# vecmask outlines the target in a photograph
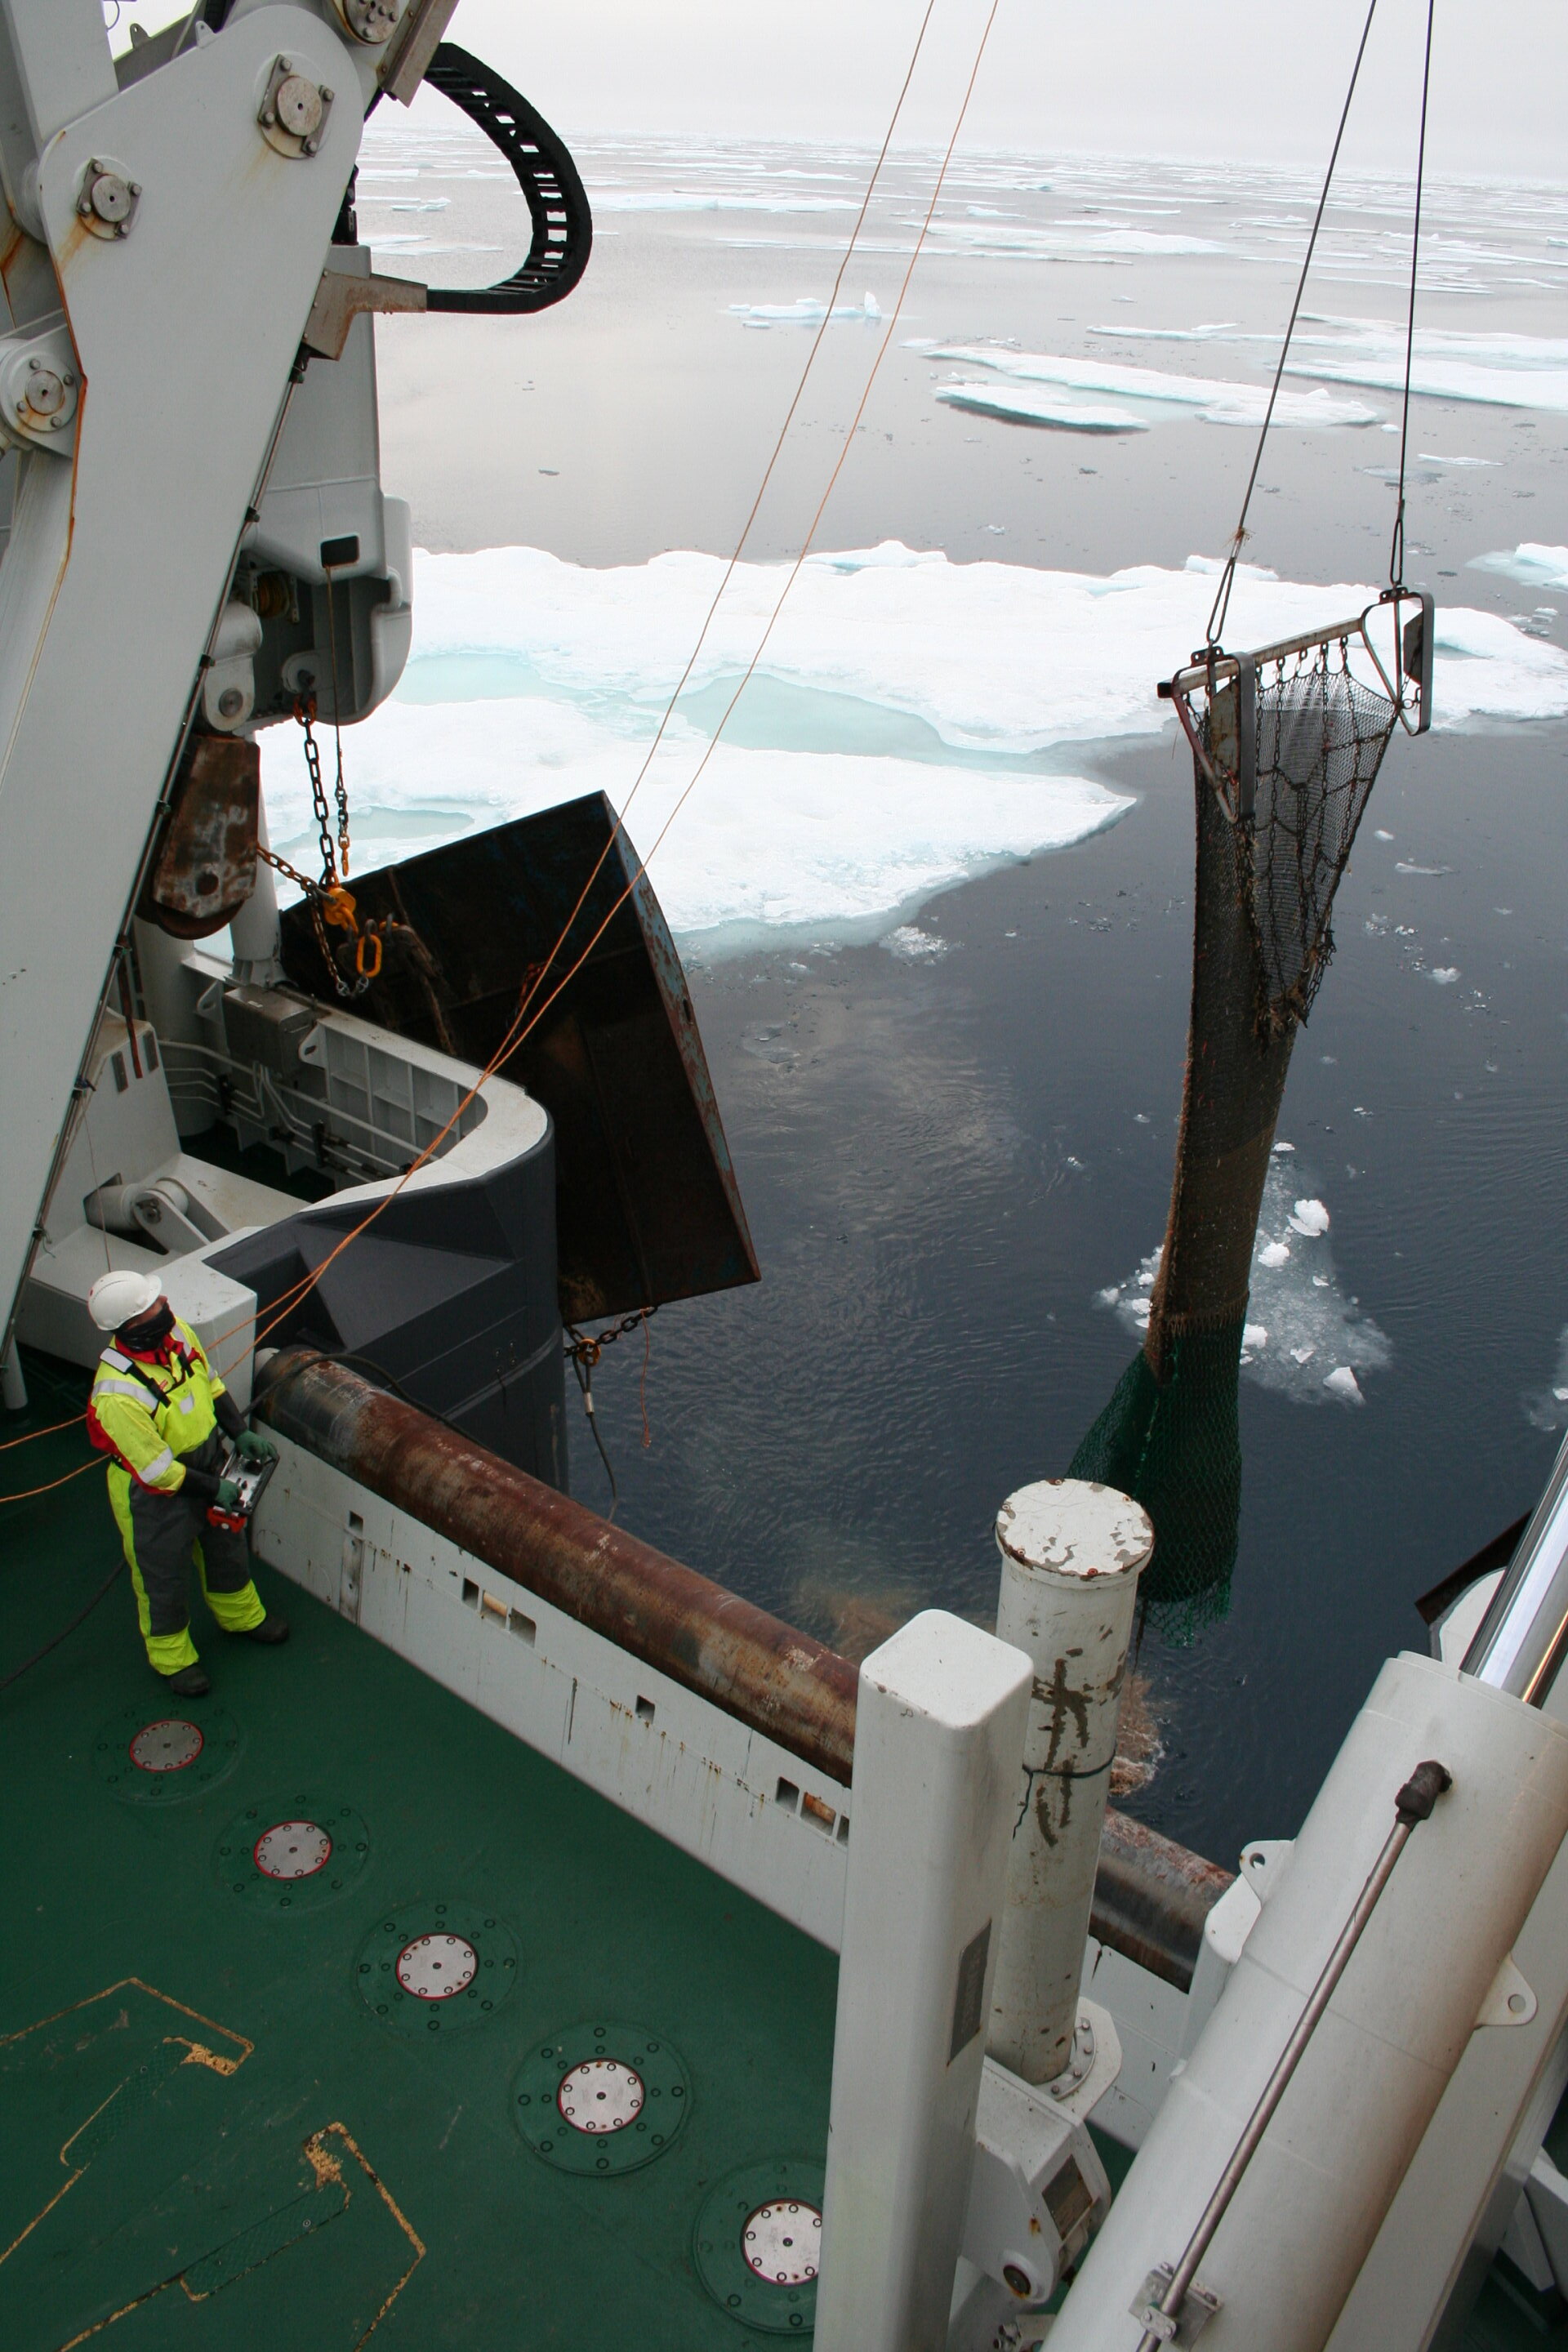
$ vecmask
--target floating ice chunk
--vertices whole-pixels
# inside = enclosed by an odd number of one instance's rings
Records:
[[[1530,585],[1568,590],[1568,547],[1524,541],[1511,551],[1500,551],[1472,559],[1468,568],[1501,574]]]
[[[1434,967],[1429,975],[1434,983],[1441,986],[1453,984],[1460,978],[1460,969],[1456,967]]]
[[[948,943],[939,936],[924,930],[911,923],[898,927],[884,937],[880,944],[900,960],[914,961],[940,957],[947,952]]]
[[[1291,1224],[1292,1192],[1285,1169],[1274,1163],[1268,1173],[1252,1265],[1249,1317],[1242,1331],[1240,1361],[1248,1377],[1302,1403],[1322,1404],[1326,1393],[1316,1365],[1345,1366],[1361,1374],[1384,1369],[1392,1359],[1388,1340],[1373,1320],[1338,1290],[1327,1232],[1321,1234],[1311,1253],[1294,1258],[1284,1235]],[[1097,1302],[1120,1315],[1129,1330],[1141,1336],[1148,1329],[1151,1291],[1163,1253],[1152,1252],[1129,1279],[1097,1292]],[[1567,1356],[1561,1375],[1568,1381]]]
[[[1360,1405],[1364,1403],[1364,1397],[1352,1370],[1348,1365],[1342,1365],[1334,1368],[1323,1380],[1322,1386],[1326,1391],[1347,1402]]]
[[[1294,1154],[1296,1148],[1291,1142],[1278,1139],[1271,1147],[1272,1155],[1276,1156]]]
[[[1294,1231],[1306,1237],[1319,1238],[1329,1230],[1331,1221],[1328,1210],[1320,1199],[1298,1199],[1289,1222]]]
[[[1568,411],[1568,340],[1499,331],[1476,333],[1426,328],[1415,332],[1411,387],[1417,394],[1514,407]],[[1300,333],[1286,373],[1398,392],[1404,386],[1406,330],[1397,322],[1323,317],[1310,322],[1325,331]]]
[[[1456,468],[1495,468],[1501,461],[1466,456],[1450,457],[1429,453],[1419,453],[1419,462]]]
[[[990,415],[1006,421],[1098,436],[1142,433],[1150,429],[1147,421],[1129,412],[977,383],[962,383],[941,386],[934,395],[939,402],[964,412]]]
[[[818,298],[806,296],[788,304],[729,304],[729,312],[751,325],[799,324],[818,325],[829,315],[826,304]],[[862,304],[848,303],[836,305],[830,314],[832,321],[880,321],[883,315],[874,293],[868,291]]]
[[[1401,876],[1428,878],[1434,878],[1451,874],[1456,870],[1448,865],[1426,865],[1402,860],[1395,861],[1394,871]]]
[[[1065,221],[1044,226],[939,218],[931,225],[931,240],[970,251],[975,257],[1055,260],[1103,257],[1225,255],[1236,249],[1211,239],[1132,227],[1110,226],[1094,221]]]
[[[1208,423],[1253,426],[1261,423],[1268,407],[1268,387],[1173,374],[1129,365],[1048,354],[1020,352],[997,344],[930,345],[931,356],[970,366],[978,365],[1012,379],[1136,398],[1194,410]],[[1274,423],[1279,425],[1335,426],[1373,425],[1378,421],[1382,412],[1320,392],[1305,395],[1281,394],[1275,405]],[[967,383],[958,388],[973,396],[980,388]]]
[[[1120,325],[1092,326],[1088,331],[1091,335],[1115,338],[1193,342],[1230,339],[1238,332],[1237,322],[1213,322],[1183,329],[1166,329]],[[1116,297],[1119,301],[1131,298]]]
[[[1382,828],[1375,829],[1374,837],[1381,842],[1389,843],[1393,842],[1395,837],[1392,832]]]

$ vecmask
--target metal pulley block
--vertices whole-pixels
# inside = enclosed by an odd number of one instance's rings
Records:
[[[44,447],[64,452],[70,447],[69,428],[78,412],[79,383],[75,352],[63,322],[38,335],[0,338],[0,440],[9,446]]]

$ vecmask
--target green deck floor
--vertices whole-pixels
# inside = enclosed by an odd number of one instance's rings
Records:
[[[737,2168],[780,2157],[820,2162],[826,2143],[836,1977],[833,1957],[635,1823],[298,1590],[263,1570],[258,1581],[295,1630],[280,1651],[229,1643],[194,1615],[214,1693],[174,1710],[205,1725],[224,1768],[169,1802],[125,1801],[127,1730],[172,1710],[143,1664],[126,1579],[61,1646],[0,1697],[5,1909],[0,1946],[0,2341],[8,2352],[58,2352],[101,2336],[107,2352],[345,2352],[461,2346],[471,2351],[740,2352],[782,2341],[722,2312],[698,2280],[693,2229],[709,2191]],[[610,2179],[569,2177],[531,2153],[514,2122],[514,2078],[555,2029],[606,2019],[642,2026],[681,2054],[691,2088],[689,2116],[665,2151],[640,2169]],[[0,1677],[48,1640],[100,1585],[116,1554],[100,1465],[34,1502],[7,1505],[0,1527]],[[455,1924],[495,1921],[518,1955],[510,1992],[459,2032],[408,2033],[376,2018],[357,1989],[360,1958],[389,1921],[430,1919],[441,1902]],[[236,1858],[256,1818],[335,1812],[358,1874],[285,1909]],[[1568,2352],[1563,2313],[1498,2265],[1468,2326],[1463,2352]],[[0,1454],[0,1494],[55,1478],[84,1457],[79,1428]],[[33,1408],[0,1425],[5,1439],[80,1409],[80,1378],[33,1360]]]
[[[227,1642],[195,1617],[214,1693],[170,1710],[143,1664],[124,1580],[79,1630],[0,1699],[5,1906],[0,1973],[0,2338],[10,2352],[49,2352],[98,2335],[124,2352],[464,2346],[476,2352],[552,2346],[728,2352],[780,2339],[738,2323],[710,2299],[692,2265],[693,2223],[710,2187],[752,2159],[824,2155],[836,1978],[834,1958],[630,1821],[282,1580],[262,1574],[263,1593],[290,1616],[295,1638],[275,1652]],[[607,2017],[647,2027],[682,2053],[692,2090],[687,2121],[658,2159],[621,2178],[572,2178],[531,2154],[513,2121],[513,2076],[552,2029]],[[411,2035],[374,2017],[356,1986],[356,1957],[384,1923],[440,1900],[511,1930],[519,1960],[510,1992],[470,2029]],[[7,1508],[0,1542],[0,1675],[40,1646],[100,1583],[115,1554],[100,1467],[52,1495]],[[280,1818],[346,1806],[368,1827],[369,1858],[331,1901],[268,1910],[216,1858],[247,1807]],[[132,1718],[176,1712],[238,1734],[223,1774],[172,1802],[128,1802],[110,1780]],[[80,1431],[0,1454],[0,1492],[32,1485],[81,1459]],[[41,1423],[63,1409],[40,1383],[29,1419]]]

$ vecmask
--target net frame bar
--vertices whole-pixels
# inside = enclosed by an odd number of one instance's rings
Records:
[[[1194,756],[1233,821],[1249,821],[1255,809],[1257,780],[1257,678],[1260,668],[1354,640],[1364,650],[1404,730],[1414,738],[1429,730],[1431,721],[1436,601],[1430,592],[1389,589],[1355,616],[1274,642],[1247,653],[1231,654],[1217,646],[1194,653],[1189,664],[1156,686],[1159,698],[1172,702]],[[1237,689],[1237,767],[1234,774],[1213,761],[1189,698],[1203,690],[1212,701],[1217,688],[1234,684]],[[1392,678],[1368,629],[1371,615],[1393,607],[1394,675]],[[1408,621],[1402,618],[1401,606],[1415,606]]]

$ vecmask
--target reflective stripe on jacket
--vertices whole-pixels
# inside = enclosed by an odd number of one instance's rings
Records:
[[[172,1495],[184,1484],[185,1473],[182,1458],[198,1450],[216,1428],[215,1400],[224,1392],[224,1384],[212,1369],[198,1339],[189,1327],[176,1318],[164,1360],[133,1359],[113,1345],[103,1351],[95,1375],[88,1412],[89,1432],[94,1442],[143,1486]]]

